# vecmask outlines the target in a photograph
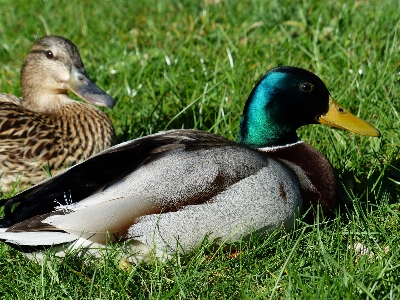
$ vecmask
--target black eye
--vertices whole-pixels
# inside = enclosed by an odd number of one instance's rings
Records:
[[[45,54],[48,59],[53,59],[54,57],[53,53],[51,52],[53,51],[48,50],[44,52],[46,53]]]
[[[311,92],[313,90],[314,86],[310,83],[306,82],[307,83],[303,83],[300,87],[302,91],[307,92]]]

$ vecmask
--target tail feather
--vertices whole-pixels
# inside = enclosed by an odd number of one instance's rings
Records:
[[[0,218],[0,230],[4,228],[7,229],[9,226],[10,228],[10,223],[5,219],[4,218]]]
[[[5,232],[3,227],[0,232],[0,240],[7,242],[5,243],[10,243],[19,245],[40,246],[48,246],[66,243],[71,242],[79,238],[80,237],[63,232]]]

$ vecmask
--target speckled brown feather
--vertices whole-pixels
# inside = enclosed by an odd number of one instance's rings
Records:
[[[48,177],[41,167],[49,166],[52,174],[57,173],[59,170],[77,163],[112,145],[114,137],[112,124],[105,114],[93,107],[79,102],[73,102],[54,114],[44,116],[38,113],[32,112],[11,103],[0,103],[0,169],[2,173],[0,180],[3,191],[21,177],[20,185],[32,184],[42,181]]]
[[[20,189],[39,182],[49,177],[43,169],[47,167],[53,175],[64,168],[77,163],[112,145],[114,138],[114,131],[112,123],[102,111],[88,104],[72,100],[66,95],[68,88],[65,82],[69,81],[72,66],[84,71],[82,62],[77,49],[70,41],[60,37],[47,37],[37,40],[25,60],[21,73],[21,85],[24,98],[19,98],[12,95],[0,94],[0,185],[3,192],[10,190],[13,182],[20,180]],[[55,57],[51,60],[45,58],[46,50],[51,50]]]

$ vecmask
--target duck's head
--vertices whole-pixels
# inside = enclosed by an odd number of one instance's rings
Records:
[[[350,113],[332,99],[326,86],[318,76],[310,72],[300,68],[283,66],[275,68],[265,74],[253,89],[245,105],[240,126],[239,143],[255,148],[287,145],[299,141],[295,131],[303,125],[319,123],[348,130],[365,136],[380,136],[379,131],[369,124]]]
[[[21,73],[21,84],[24,100],[23,105],[32,110],[40,112],[50,112],[55,110],[66,103],[71,100],[66,96],[68,90],[85,100],[93,104],[112,108],[116,101],[94,84],[86,72],[78,50],[72,42],[64,38],[56,36],[46,36],[35,41],[33,46],[24,61]]]

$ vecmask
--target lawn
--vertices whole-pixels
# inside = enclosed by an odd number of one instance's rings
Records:
[[[280,65],[293,65],[313,71],[326,83],[334,99],[358,116],[370,122],[382,132],[381,139],[364,137],[319,125],[306,126],[298,131],[300,137],[322,152],[335,167],[342,186],[342,203],[334,219],[307,224],[299,220],[295,230],[285,234],[279,230],[269,237],[258,237],[240,245],[240,251],[234,254],[214,249],[207,242],[192,252],[165,262],[156,261],[122,268],[114,250],[110,250],[101,261],[71,256],[59,260],[49,255],[44,264],[28,260],[16,250],[0,243],[0,299],[151,299],[167,298],[206,299],[400,299],[400,185],[399,140],[400,122],[399,112],[400,82],[400,1],[305,1],[217,0],[192,1],[130,0],[100,1],[89,0],[47,1],[0,0],[0,92],[20,95],[19,74],[22,62],[35,39],[48,34],[61,35],[73,41],[79,49],[89,76],[118,101],[114,109],[104,109],[114,124],[119,142],[172,128],[197,128],[236,139],[244,102],[257,80],[270,68]]]

